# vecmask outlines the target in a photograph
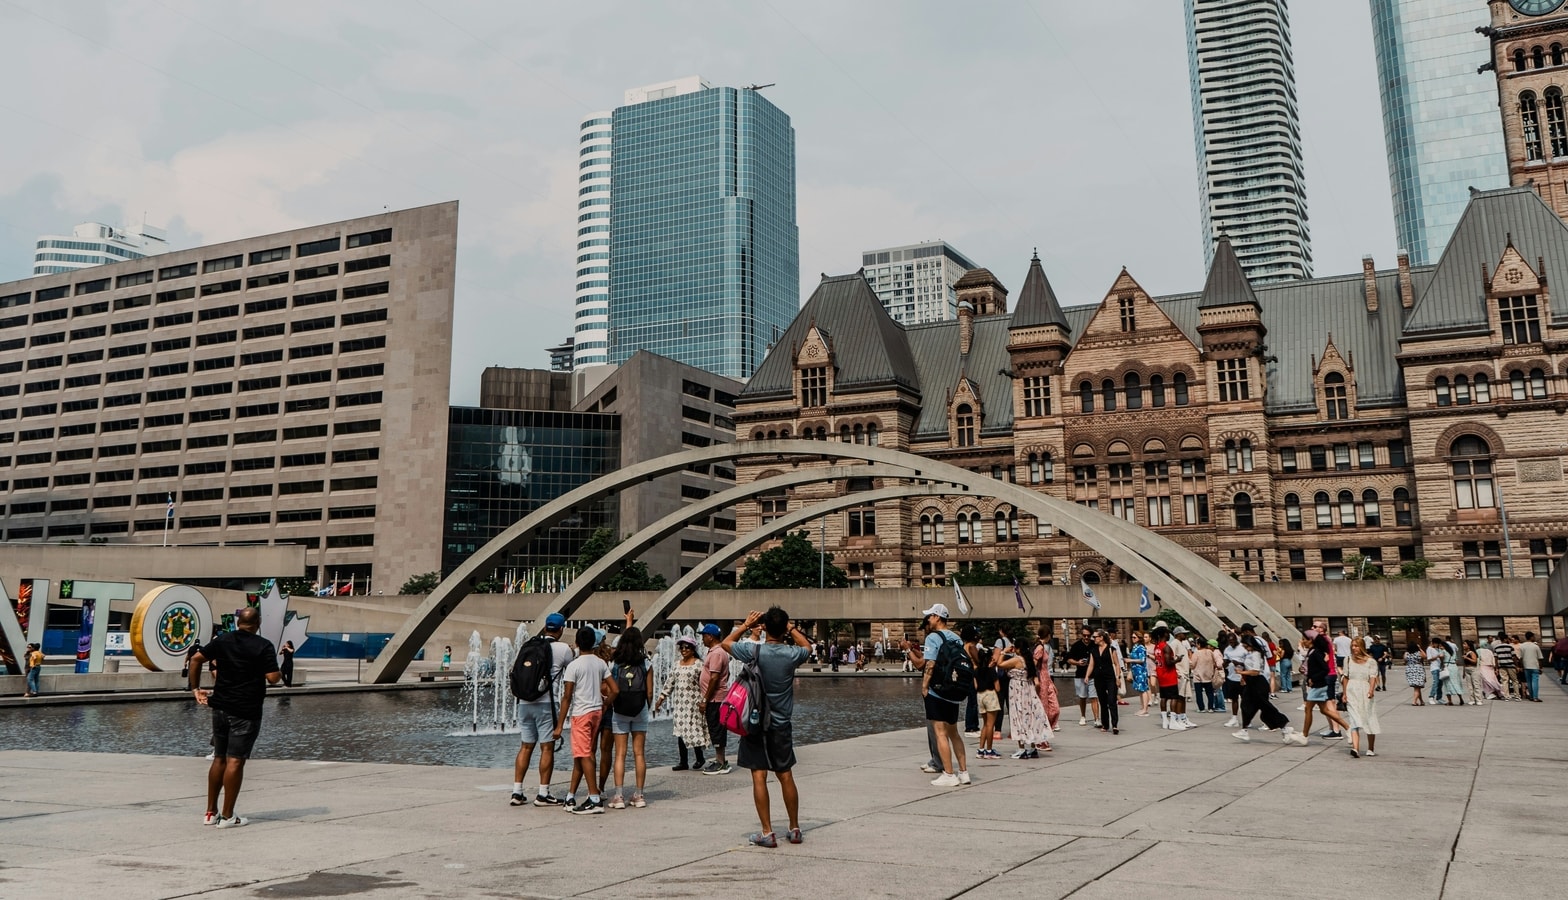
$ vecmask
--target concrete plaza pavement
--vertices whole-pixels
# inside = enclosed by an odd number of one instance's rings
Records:
[[[1552,678],[1543,682],[1543,703],[1492,703],[1480,708],[1411,708],[1405,688],[1378,694],[1384,730],[1377,759],[1350,759],[1342,741],[1289,748],[1265,733],[1244,745],[1232,739],[1220,715],[1194,715],[1205,727],[1183,733],[1161,731],[1154,720],[1124,715],[1119,738],[1078,726],[1065,709],[1056,751],[1038,761],[971,762],[973,787],[934,789],[916,768],[926,757],[923,731],[904,731],[800,748],[798,768],[806,843],[769,850],[744,846],[744,834],[756,828],[747,777],[650,771],[649,808],[578,818],[553,809],[509,808],[509,770],[256,760],[248,766],[239,811],[253,820],[244,830],[222,831],[201,826],[206,760],[168,757],[0,751],[0,898],[362,897],[796,897],[826,893],[846,896],[1104,898],[1146,894],[1206,898],[1243,889],[1254,896],[1316,898],[1348,892],[1379,898],[1467,898],[1548,890],[1561,877],[1562,804],[1568,792],[1568,697]],[[26,734],[7,734],[3,746],[25,746]],[[785,827],[775,787],[775,822]],[[1294,701],[1281,704],[1299,725]]]

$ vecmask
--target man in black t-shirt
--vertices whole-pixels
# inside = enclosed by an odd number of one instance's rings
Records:
[[[278,684],[281,680],[276,651],[271,642],[259,636],[260,614],[256,607],[247,607],[236,616],[236,631],[221,633],[195,655],[189,668],[189,683],[198,704],[211,707],[214,755],[208,776],[207,804],[204,822],[223,829],[248,825],[248,820],[234,814],[235,801],[243,780],[243,768],[258,735],[267,684]],[[201,689],[201,674],[208,660],[216,663],[215,688],[209,692]],[[222,814],[218,813],[217,801],[220,787],[223,795]]]
[[[1087,706],[1093,704],[1095,721],[1099,719],[1099,708],[1097,696],[1086,679],[1087,668],[1092,654],[1090,637],[1092,631],[1086,626],[1080,629],[1079,639],[1072,644],[1067,651],[1066,663],[1075,667],[1074,685],[1076,697],[1080,711],[1080,725],[1088,725]]]

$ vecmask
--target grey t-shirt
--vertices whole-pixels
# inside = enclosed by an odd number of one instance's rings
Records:
[[[769,704],[771,724],[777,726],[789,724],[793,713],[793,688],[796,668],[809,658],[809,649],[791,644],[738,642],[732,645],[732,658],[745,664],[756,660]]]

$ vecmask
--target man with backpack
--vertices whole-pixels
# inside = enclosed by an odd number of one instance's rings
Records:
[[[948,628],[949,611],[943,603],[937,603],[923,612],[927,634],[921,653],[917,656],[912,646],[905,641],[905,656],[915,668],[923,672],[922,692],[927,720],[933,724],[942,773],[931,782],[933,786],[948,787],[971,784],[964,744],[957,725],[959,706],[974,685],[974,660],[967,652],[961,639]]]
[[[511,688],[518,701],[518,719],[521,743],[514,762],[514,783],[510,806],[523,806],[528,802],[523,782],[536,745],[540,744],[539,787],[532,805],[540,807],[559,806],[563,803],[550,793],[555,748],[552,736],[560,715],[555,689],[562,672],[573,656],[571,648],[559,641],[566,620],[561,614],[551,614],[545,620],[543,633],[531,638],[520,647],[511,675]]]
[[[803,839],[799,824],[799,796],[792,772],[795,760],[792,737],[793,693],[796,669],[810,657],[810,642],[781,607],[774,606],[765,613],[753,610],[721,644],[722,650],[748,666],[731,691],[732,695],[743,683],[750,688],[761,688],[761,697],[752,697],[749,703],[758,714],[755,722],[733,723],[743,726],[737,754],[739,766],[751,770],[754,802],[762,830],[747,837],[751,844],[772,849],[778,846],[771,822],[767,775],[772,771],[779,780],[789,822],[787,841],[798,845]],[[740,638],[760,622],[764,627],[765,643],[741,643]]]

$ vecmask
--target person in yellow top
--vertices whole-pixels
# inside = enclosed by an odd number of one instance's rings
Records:
[[[24,657],[26,682],[26,691],[23,696],[27,698],[35,697],[40,695],[39,680],[45,657],[38,644],[29,643]]]

